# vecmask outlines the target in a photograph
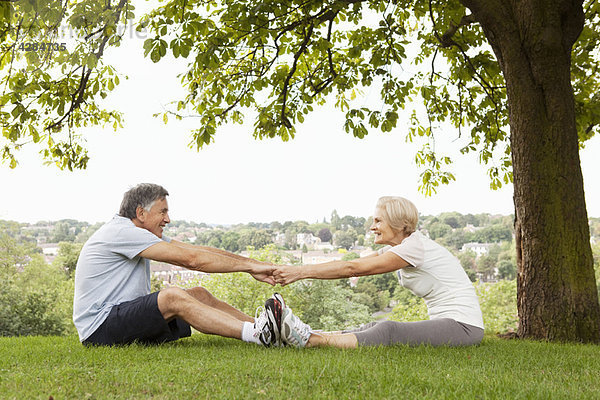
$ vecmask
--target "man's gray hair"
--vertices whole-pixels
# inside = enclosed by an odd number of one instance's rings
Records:
[[[146,183],[141,183],[128,190],[124,195],[120,208],[119,215],[133,220],[137,215],[136,213],[137,207],[140,207],[149,212],[155,201],[165,198],[169,194],[168,191],[161,186],[156,184]]]

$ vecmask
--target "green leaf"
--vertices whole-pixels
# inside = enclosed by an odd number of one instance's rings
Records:
[[[19,104],[16,105],[11,112],[11,115],[16,119],[25,109],[23,105],[19,103]]]
[[[146,39],[144,42],[143,46],[144,52],[144,56],[147,56],[153,48],[154,46],[154,39]]]
[[[90,69],[94,69],[96,67],[98,60],[98,59],[94,54],[90,54],[90,55],[86,57],[86,61],[85,62],[86,66]]]

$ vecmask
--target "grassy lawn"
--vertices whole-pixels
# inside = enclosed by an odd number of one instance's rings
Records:
[[[553,344],[486,337],[481,346],[468,348],[439,348],[419,347],[361,348],[356,350],[275,348],[267,349],[233,340],[196,334],[190,338],[158,347],[131,346],[116,348],[83,348],[75,337],[38,337],[0,338],[0,399],[14,399],[118,399],[257,398],[261,399],[348,398],[366,399],[399,398],[556,399],[600,398],[600,345]]]

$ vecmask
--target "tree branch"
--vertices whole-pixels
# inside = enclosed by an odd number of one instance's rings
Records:
[[[331,48],[327,48],[329,68],[333,79],[338,75],[334,67],[332,57],[332,53]],[[327,40],[330,44],[331,42],[331,38],[333,22],[334,18],[337,13],[334,13],[334,16],[329,21],[327,36]]]
[[[68,111],[57,121],[49,125],[49,126],[44,129],[50,131],[53,129],[61,126],[64,120],[70,117],[70,116],[83,102],[84,95],[87,84],[92,71],[91,69],[86,70],[86,66],[83,66],[80,83],[76,91],[72,95],[71,105]],[[105,47],[111,36],[104,36],[96,53],[92,53],[98,60],[102,57]],[[127,0],[120,0],[120,1],[115,10],[115,22],[119,21],[121,12],[127,3]],[[110,9],[110,3],[107,7]]]
[[[451,22],[449,28],[440,36],[437,28],[435,19],[433,15],[433,11],[432,0],[429,0],[429,13],[431,21],[432,21],[434,34],[440,43],[443,48],[451,47],[457,45],[455,41],[452,38],[459,28],[469,25],[476,22],[473,14],[464,15],[461,19],[458,25]]]
[[[464,15],[461,19],[458,25],[451,23],[449,28],[441,37],[440,41],[443,47],[447,47],[452,46],[454,42],[452,38],[459,28],[469,25],[475,22],[474,15],[470,14],[468,15]]]
[[[281,117],[283,125],[289,129],[293,126],[287,117],[285,112],[286,108],[286,104],[288,95],[289,83],[296,70],[298,61],[302,54],[303,54],[312,35],[313,30],[314,26],[311,21],[308,31],[303,40],[298,51],[294,54],[294,61],[291,69],[286,78],[283,86],[281,95],[282,101]]]
[[[596,2],[596,0],[592,0],[588,5],[588,8],[584,10],[586,17],[590,17],[588,15],[590,11],[594,6],[594,5]],[[597,14],[597,12],[593,14]]]
[[[433,11],[432,0],[429,0],[429,13],[434,29],[434,33],[442,48],[454,47],[458,48],[468,66],[473,71],[475,80],[477,81],[493,104],[495,109],[499,112],[499,107],[494,97],[494,93],[495,87],[491,85],[487,81],[477,70],[461,45],[452,39],[459,28],[470,24],[476,22],[473,14],[465,15],[462,17],[458,25],[450,22],[450,26],[446,32],[440,36],[438,32],[435,19],[433,15]],[[495,121],[498,132],[500,129],[499,123],[497,117],[498,113],[496,113]]]
[[[302,8],[313,0],[306,0],[292,9],[258,24],[250,30],[241,30],[231,21],[225,21],[223,26],[235,32],[240,32],[239,36],[233,38],[232,44],[238,45],[248,36],[262,29],[274,32],[272,43],[275,52],[265,63],[261,64],[257,76],[262,76],[270,69],[280,56],[280,41],[283,36],[297,28],[309,26],[298,50],[294,54],[293,64],[284,81],[280,97],[282,101],[281,116],[282,124],[288,128],[293,127],[286,114],[286,106],[290,100],[291,81],[295,74],[301,57],[305,52],[312,36],[314,28],[325,22],[329,22],[327,29],[327,40],[331,41],[334,19],[339,13],[338,9],[340,5],[348,5],[362,2],[366,0],[343,0],[330,3],[314,14],[301,13]],[[332,49],[327,49],[326,61],[331,76],[317,84],[313,88],[314,96],[326,89],[338,75],[334,62]],[[292,16],[286,25],[271,27],[274,23],[291,15]],[[251,74],[241,71],[228,77],[237,76],[241,79],[248,79]],[[224,112],[218,113],[221,117],[232,109],[239,101],[241,97],[237,97],[233,105],[226,108]],[[254,52],[264,50],[270,46],[262,44],[254,47]],[[243,90],[239,96],[245,96],[250,90]],[[217,78],[211,82],[221,80]],[[299,18],[294,21],[293,17]]]
[[[590,133],[595,126],[597,126],[597,124],[589,124],[585,131],[586,135]]]

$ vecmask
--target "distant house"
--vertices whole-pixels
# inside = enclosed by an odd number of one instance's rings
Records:
[[[279,232],[273,236],[273,241],[276,245],[283,246],[285,245],[286,241],[286,237],[285,233],[281,232]]]
[[[55,258],[58,254],[59,244],[57,243],[40,243],[42,244],[38,244],[38,247],[42,249],[42,252],[44,256],[44,258],[47,263],[51,263]]]
[[[479,257],[483,255],[487,255],[489,253],[489,249],[495,244],[489,243],[477,243],[474,242],[470,243],[465,243],[462,247],[460,251],[463,252],[469,251],[469,250],[474,252],[478,255],[476,256]]]
[[[479,228],[477,228],[473,225],[471,224],[467,224],[463,231],[467,232],[472,233],[476,232]]]
[[[321,239],[319,237],[315,237],[312,233],[300,233],[296,235],[296,241],[298,246],[301,247],[305,245],[307,248],[311,249],[321,243]]]

